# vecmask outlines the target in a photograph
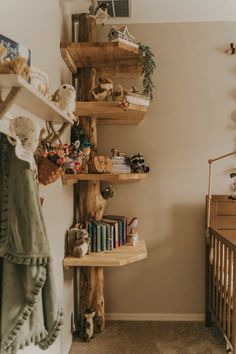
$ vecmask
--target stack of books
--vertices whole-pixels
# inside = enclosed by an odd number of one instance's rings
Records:
[[[88,222],[87,226],[87,230],[90,238],[89,247],[90,252],[99,252],[110,251],[121,246],[125,244],[127,231],[127,217],[125,216],[108,215],[103,217],[102,221],[94,221]]]
[[[112,160],[112,168],[111,173],[131,173],[131,168],[127,160],[127,157],[125,156],[113,156],[111,160]]]

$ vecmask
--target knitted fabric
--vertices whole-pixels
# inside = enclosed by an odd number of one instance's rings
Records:
[[[0,354],[14,354],[19,350],[32,343],[45,350],[55,341],[63,322],[63,311],[57,300],[48,241],[42,214],[37,188],[29,163],[18,159],[15,154],[14,147],[9,143],[4,135],[0,133],[0,257],[2,257],[2,273],[0,278],[2,282],[1,287],[2,291],[1,298],[1,339]]]

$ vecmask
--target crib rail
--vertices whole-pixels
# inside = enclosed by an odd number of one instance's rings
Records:
[[[208,309],[214,316],[220,328],[231,345],[236,351],[236,270],[236,245],[232,241],[232,237],[227,237],[234,233],[236,237],[236,231],[225,231],[226,237],[224,237],[224,230],[218,230],[210,229],[210,234],[208,242],[207,263],[208,268],[207,281],[207,305]]]

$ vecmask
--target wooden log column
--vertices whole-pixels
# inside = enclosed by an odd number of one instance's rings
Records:
[[[86,308],[93,308],[96,314],[95,317],[95,330],[97,334],[103,331],[105,327],[104,300],[104,282],[103,267],[80,267],[79,304],[79,331],[83,326],[83,314]],[[79,187],[79,216],[80,222],[84,223],[90,219],[94,219],[98,221],[102,218],[107,202],[102,196],[100,192],[100,181],[81,181]],[[96,70],[93,68],[78,69],[78,84],[77,99],[80,101],[87,101],[91,100],[90,91],[95,85],[96,75]],[[96,38],[96,19],[85,14],[81,14],[79,17],[79,42],[95,42]],[[97,121],[96,117],[80,117],[80,123],[85,133],[87,139],[91,145],[91,158],[97,154]]]

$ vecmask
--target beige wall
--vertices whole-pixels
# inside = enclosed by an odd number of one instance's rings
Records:
[[[70,77],[64,64],[61,59],[59,46],[60,42],[62,17],[58,0],[36,0],[32,1],[28,0],[21,1],[15,0],[5,0],[1,2],[0,19],[0,33],[1,33],[25,45],[31,49],[32,57],[32,64],[36,66],[49,74],[50,82],[50,91],[53,93],[60,83],[61,76],[67,81]],[[64,246],[65,232],[72,220],[72,197],[71,188],[63,188],[60,181],[48,186],[40,188],[40,194],[45,197],[43,210],[45,216],[52,256],[54,260],[54,268],[58,293],[58,297],[64,305],[66,313],[65,325],[61,334],[54,345],[45,352],[49,354],[63,354],[67,353],[71,343],[70,325],[70,319],[72,311],[72,279],[70,271],[63,274],[62,265],[62,260],[64,256]],[[20,352],[23,354],[36,354],[43,352],[36,347],[32,348],[30,347]]]
[[[100,152],[110,153],[111,146],[130,153],[142,151],[151,170],[147,180],[133,184],[117,185],[116,189],[117,195],[109,204],[109,211],[119,214],[139,217],[139,234],[142,239],[146,239],[148,248],[148,259],[144,261],[118,269],[106,270],[106,309],[107,313],[188,314],[203,314],[204,307],[204,200],[207,189],[208,168],[207,163],[209,158],[232,151],[235,147],[235,131],[229,128],[236,113],[236,56],[225,56],[222,51],[229,42],[234,40],[234,34],[236,30],[236,23],[182,23],[178,24],[149,24],[129,25],[129,30],[138,40],[151,46],[156,58],[157,68],[154,80],[157,87],[155,99],[141,125],[133,127],[102,127],[99,131]],[[233,158],[217,164],[214,174],[215,192],[222,193],[230,191],[230,179],[225,169],[233,166]],[[106,27],[99,27],[100,38],[105,40]]]

